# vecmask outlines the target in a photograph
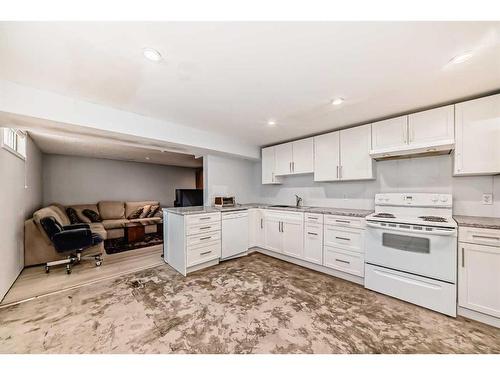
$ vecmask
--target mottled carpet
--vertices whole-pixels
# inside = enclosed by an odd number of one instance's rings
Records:
[[[226,262],[184,278],[166,265],[0,309],[0,352],[5,353],[500,353],[500,330],[489,326],[462,318],[455,319],[367,290],[360,286],[255,253],[249,256]]]

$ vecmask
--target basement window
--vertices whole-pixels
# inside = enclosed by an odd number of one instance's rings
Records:
[[[1,147],[10,152],[16,156],[24,160],[26,159],[26,134],[22,131],[17,129],[11,128],[1,128]]]

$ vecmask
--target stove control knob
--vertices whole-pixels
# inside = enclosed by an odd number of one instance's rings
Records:
[[[443,203],[448,201],[448,197],[444,195],[443,194],[440,198],[441,202],[443,202]]]

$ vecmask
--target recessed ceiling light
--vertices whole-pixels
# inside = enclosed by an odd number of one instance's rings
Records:
[[[161,60],[162,58],[160,52],[152,48],[144,48],[143,50],[143,54],[145,58],[151,61],[157,62]]]
[[[269,121],[268,119],[267,125],[271,127],[273,127],[277,125],[276,121],[271,119]]]
[[[471,58],[473,56],[473,52],[472,51],[468,51],[468,52],[463,53],[456,56],[451,59],[448,63],[449,64],[459,64],[464,62]]]
[[[333,99],[331,103],[333,105],[339,105],[343,103],[344,101],[344,99],[340,97]]]
[[[150,157],[146,156],[148,157],[145,157],[145,160],[150,160]]]

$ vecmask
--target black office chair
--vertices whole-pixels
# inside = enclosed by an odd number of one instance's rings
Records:
[[[99,234],[92,233],[88,224],[77,224],[62,226],[53,216],[43,218],[40,222],[42,226],[58,253],[69,253],[66,259],[46,263],[45,270],[48,274],[51,266],[66,264],[66,271],[70,275],[72,265],[78,263],[83,259],[87,259],[94,258],[97,267],[102,264],[102,253],[94,254],[89,254],[82,257],[82,252],[88,248],[97,245],[104,240]]]

